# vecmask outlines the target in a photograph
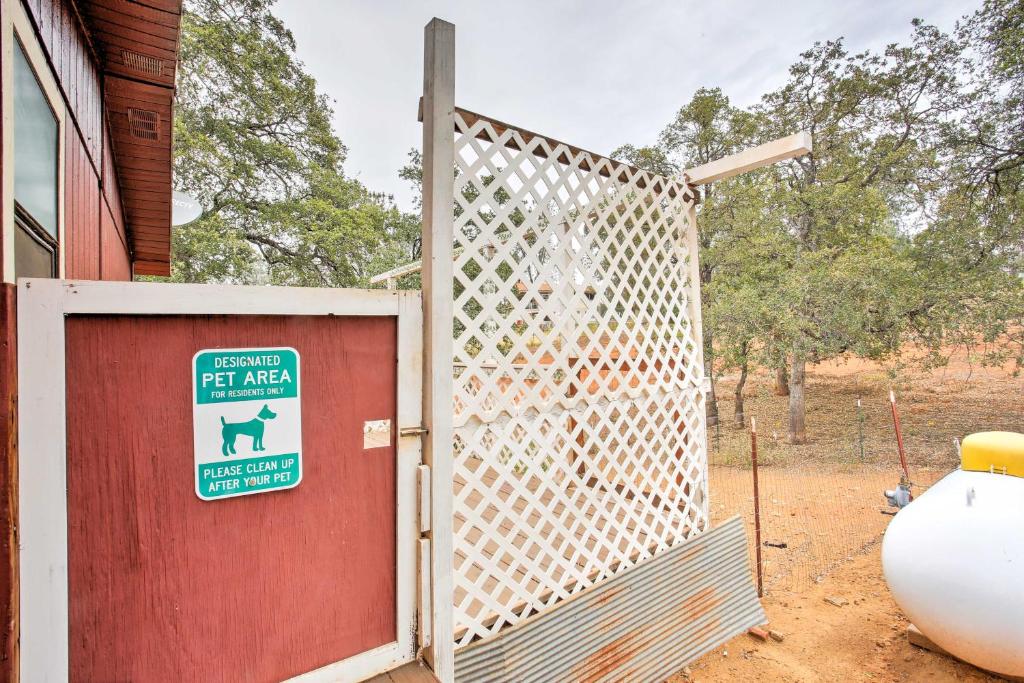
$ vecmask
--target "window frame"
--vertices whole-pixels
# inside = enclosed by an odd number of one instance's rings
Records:
[[[59,260],[60,246],[57,240],[25,210],[19,202],[15,201],[14,211],[15,217],[15,231],[19,230],[50,254],[51,270],[49,277],[58,277],[57,268]],[[14,244],[15,260],[17,257],[17,244]],[[24,275],[20,275],[14,274],[19,277],[27,277]],[[17,241],[17,233],[13,238]]]
[[[14,283],[17,276],[15,266],[15,239],[17,230],[27,229],[29,235],[55,251],[55,277],[64,277],[66,242],[65,222],[66,128],[67,109],[64,98],[27,12],[21,0],[0,0],[3,7],[3,19],[0,34],[2,45],[2,100],[3,134],[2,182],[3,202],[2,231],[3,249],[2,278],[4,282]],[[41,92],[50,107],[57,124],[57,176],[56,237],[40,234],[30,216],[16,205],[14,196],[14,53],[16,45],[20,46],[35,76]]]

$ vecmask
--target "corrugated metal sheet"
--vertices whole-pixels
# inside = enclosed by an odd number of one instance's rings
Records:
[[[766,619],[752,582],[745,534],[740,518],[734,517],[718,527],[580,593],[551,609],[485,640],[478,641],[456,652],[455,677],[459,683],[506,681],[547,683],[557,681],[661,681],[708,651]]]

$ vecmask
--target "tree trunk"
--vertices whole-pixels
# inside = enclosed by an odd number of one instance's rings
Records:
[[[776,369],[776,377],[775,381],[774,394],[778,396],[787,396],[790,394],[789,387],[789,379],[787,370],[785,356],[780,361]]]
[[[717,425],[719,420],[719,413],[717,403],[715,388],[715,380],[713,364],[713,356],[712,335],[710,331],[706,331],[703,339],[705,367],[705,375],[709,381],[709,390],[706,399],[706,418],[707,426],[710,427]]]
[[[735,389],[734,400],[734,417],[736,427],[742,429],[745,425],[744,403],[743,392],[748,373],[748,363],[745,359],[741,366],[741,372]]]
[[[709,390],[706,398],[707,402],[706,410],[707,426],[710,427],[717,425],[719,420],[719,415],[715,390],[715,382],[713,373],[709,363],[706,368],[706,375],[709,380]]]
[[[789,385],[789,428],[788,441],[792,444],[803,444],[807,442],[805,423],[805,372],[806,360],[799,354],[794,354],[792,364]]]

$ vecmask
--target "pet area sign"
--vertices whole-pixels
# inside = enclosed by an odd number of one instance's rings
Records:
[[[193,358],[193,421],[196,494],[204,501],[292,488],[300,483],[302,476],[301,400],[300,391],[300,361],[298,352],[291,348],[251,348],[247,349],[208,349],[197,352]]]

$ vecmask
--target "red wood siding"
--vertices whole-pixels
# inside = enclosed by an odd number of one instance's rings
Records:
[[[110,136],[106,135],[104,142],[100,230],[101,246],[101,280],[132,280],[132,267],[129,252],[120,192],[115,171]]]
[[[108,133],[104,138],[104,143],[102,161],[102,189],[105,201],[108,205],[117,215],[119,229],[123,236],[125,233],[123,219],[121,196],[114,161],[111,139],[108,127]]]
[[[48,55],[74,120],[80,129],[86,149],[94,165],[98,168],[102,144],[102,95],[100,71],[92,59],[84,33],[72,4],[66,0],[30,0],[26,4],[37,26],[42,44]]]
[[[106,129],[101,72],[93,59],[85,33],[72,4],[67,0],[28,0],[25,5],[36,26],[40,40],[65,99],[68,115],[65,119],[64,233],[62,237],[66,277],[86,279],[131,279],[130,257],[125,236],[125,223],[109,137],[103,134]]]
[[[19,593],[19,553],[16,533],[18,502],[17,453],[17,385],[16,288],[13,284],[0,283],[0,388],[0,490],[4,491],[0,504],[0,621],[0,682],[7,683],[15,680],[18,663],[18,640],[20,621],[17,597]],[[0,237],[0,276],[3,270],[4,240]],[[0,159],[3,159],[3,124],[0,116]],[[0,196],[0,212],[8,210]],[[3,88],[0,84],[0,102],[3,102]],[[0,66],[3,60],[0,52]]]
[[[6,262],[4,257],[5,243],[5,237],[0,234],[0,281],[4,280],[4,265]],[[4,159],[3,150],[3,116],[0,114],[0,160]],[[6,216],[3,212],[8,209],[4,204],[2,196],[4,193],[0,191],[0,216]],[[0,74],[3,74],[3,50],[0,50]],[[0,78],[0,103],[4,102],[3,95],[2,78]],[[5,12],[7,8],[5,4],[0,4],[0,13]],[[7,680],[2,677],[3,667],[0,667],[0,682]],[[0,161],[0,167],[2,167],[2,161]],[[6,20],[5,16],[0,18]],[[0,20],[0,24],[4,23]],[[3,221],[0,221],[1,226]]]
[[[0,621],[0,681],[15,681],[18,662],[18,601],[19,589],[17,525],[18,495],[17,463],[18,459],[16,429],[17,420],[16,289],[14,285],[3,283],[0,287],[0,429],[2,433],[0,441],[0,482],[4,495],[0,501]]]
[[[70,278],[100,280],[101,273],[100,260],[100,193],[99,180],[76,130],[68,125],[65,146],[66,159],[65,170],[65,232],[63,243],[65,258],[65,275]]]
[[[172,165],[171,159],[172,110],[181,8],[181,0],[148,0],[144,3],[119,0],[80,0],[78,4],[105,69],[104,96],[120,176],[124,211],[136,274],[169,275]],[[152,136],[139,134],[128,122],[129,112],[134,109],[153,117],[156,125]]]
[[[395,446],[363,451],[362,422],[396,417],[397,324],[393,318],[219,316],[189,317],[87,316],[67,318],[67,385],[70,637],[71,681],[277,681],[386,643],[395,639]],[[304,480],[292,490],[207,502],[194,493],[190,363],[196,351],[207,347],[294,346],[301,357]]]
[[[101,251],[100,264],[101,262],[100,280],[120,280],[127,281],[132,279],[132,269],[125,245],[124,238],[106,203],[103,202],[100,231]]]

